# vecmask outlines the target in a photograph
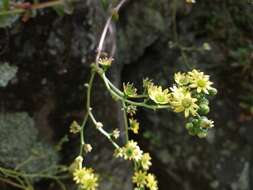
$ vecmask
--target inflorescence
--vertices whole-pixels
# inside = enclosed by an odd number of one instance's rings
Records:
[[[135,141],[127,139],[129,131],[135,134],[139,134],[140,124],[134,117],[138,107],[142,107],[153,110],[162,109],[168,110],[177,113],[182,113],[187,121],[185,127],[188,131],[190,135],[197,136],[201,138],[206,137],[209,129],[214,128],[214,122],[206,117],[210,110],[209,103],[209,98],[217,94],[217,90],[212,85],[213,83],[209,80],[209,76],[198,70],[194,70],[183,73],[179,72],[174,75],[174,83],[171,87],[165,88],[155,84],[152,80],[146,79],[143,80],[143,89],[141,93],[136,89],[132,83],[124,83],[121,90],[114,86],[105,74],[107,70],[111,65],[113,60],[112,58],[100,58],[97,64],[92,64],[92,76],[89,84],[85,85],[88,89],[87,94],[87,113],[81,126],[75,121],[70,125],[70,132],[75,134],[80,132],[81,142],[81,150],[79,155],[70,167],[71,172],[74,180],[82,190],[95,190],[98,186],[99,176],[95,174],[93,169],[82,166],[84,152],[86,154],[92,150],[91,144],[86,144],[83,139],[83,129],[88,118],[90,118],[96,129],[106,137],[112,144],[115,148],[114,157],[133,162],[134,170],[132,181],[136,190],[146,190],[144,189],[154,190],[158,190],[158,183],[154,174],[149,172],[151,164],[152,166],[150,153],[144,153]],[[90,95],[92,82],[95,74],[99,75],[104,82],[107,89],[115,100],[122,102],[122,109],[124,113],[125,127],[126,143],[121,146],[117,144],[117,140],[120,135],[120,131],[116,128],[111,132],[107,132],[101,122],[97,122],[90,106]]]

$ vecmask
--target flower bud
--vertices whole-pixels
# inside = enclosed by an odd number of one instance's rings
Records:
[[[208,119],[209,118],[202,116],[204,117],[201,117],[200,123],[200,127],[204,129],[208,129],[214,127],[214,123],[213,125],[214,122],[213,121]]]
[[[201,132],[196,135],[200,138],[205,138],[207,136],[207,132]]]
[[[102,128],[103,126],[104,125],[100,122],[97,122],[96,125],[97,128]]]
[[[205,114],[209,113],[210,109],[208,105],[206,104],[200,104],[198,111],[198,113],[202,115],[207,115]]]
[[[186,124],[185,128],[188,130],[189,130],[194,127],[192,123],[190,122]]]
[[[217,89],[213,88],[212,88],[210,89],[209,90],[209,95],[211,96],[215,96],[217,93],[218,92]]]

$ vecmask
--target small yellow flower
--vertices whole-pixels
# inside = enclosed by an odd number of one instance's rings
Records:
[[[134,116],[136,114],[137,108],[137,107],[132,105],[128,105],[126,108],[126,112],[131,116]]]
[[[118,139],[120,135],[120,133],[119,129],[114,129],[112,133],[112,137],[116,139]]]
[[[81,129],[81,126],[75,121],[73,121],[70,126],[70,132],[74,134],[79,133]]]
[[[142,167],[144,170],[148,170],[152,164],[151,162],[151,158],[149,153],[144,153],[142,157],[141,158],[140,163]]]
[[[104,57],[106,58],[100,58],[98,62],[100,65],[107,67],[111,66],[113,59],[114,58],[110,58]]]
[[[209,81],[209,77],[208,75],[204,75],[204,73],[202,72],[200,72],[194,69],[194,70],[188,73],[190,77],[190,84],[191,82],[190,87],[192,88],[196,88],[198,93],[203,92],[207,94],[209,94],[209,92],[207,92],[213,88],[211,86],[213,83]]]
[[[183,73],[177,72],[179,73],[175,73],[174,78],[175,81],[178,85],[183,86],[188,84],[189,83],[189,79],[187,75],[184,73]]]
[[[197,103],[196,105],[197,99],[192,97],[191,96],[190,92],[189,92],[182,88],[178,88],[174,86],[172,89],[173,93],[172,91],[173,98],[171,103],[172,107],[175,112],[184,112],[185,117],[188,117],[190,114],[190,112],[193,116],[196,115],[198,107]]]
[[[91,174],[87,176],[86,179],[83,180],[81,184],[81,189],[88,190],[96,190],[98,186],[98,176],[94,174]]]
[[[129,119],[130,126],[130,130],[133,131],[134,134],[138,134],[139,128],[139,122],[137,120],[133,119]]]
[[[114,156],[118,158],[119,157],[123,157],[124,153],[124,152],[123,148],[117,148],[116,150],[115,148],[114,155]]]
[[[92,151],[92,146],[89,144],[84,144],[83,148],[84,148],[85,153],[88,153]]]
[[[150,84],[148,87],[148,94],[151,100],[152,100],[157,104],[168,104],[170,102],[171,96],[168,89],[164,89],[164,91],[161,86],[157,86],[153,84]]]
[[[121,151],[118,151],[118,155],[119,157],[123,157],[126,160],[130,160],[139,161],[141,159],[142,155],[142,149],[141,151],[137,143],[132,140],[130,140],[122,149],[121,147]]]
[[[73,180],[82,187],[81,188],[81,189],[90,190],[95,190],[98,186],[98,177],[95,173],[94,175],[93,169],[89,168],[79,168],[81,169],[76,169],[73,174]]]
[[[146,184],[147,182],[146,186],[151,190],[158,190],[158,186],[157,181],[154,175],[152,174],[148,174],[146,177],[146,182],[147,180]]]
[[[130,83],[124,84],[126,83],[123,83],[123,87],[124,93],[127,97],[135,97],[137,94],[137,89],[133,86],[134,85]]]
[[[146,184],[146,177],[147,173],[144,171],[136,171],[133,176],[132,179],[133,183],[135,183],[137,187],[144,187]]]

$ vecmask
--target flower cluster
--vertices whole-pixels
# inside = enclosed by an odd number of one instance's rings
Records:
[[[209,80],[209,76],[204,74],[204,73],[194,69],[192,71],[185,73],[175,73],[174,78],[175,83],[172,87],[163,90],[161,86],[154,85],[152,81],[146,79],[143,81],[143,85],[146,90],[150,100],[152,100],[155,104],[160,105],[166,105],[175,112],[179,113],[180,112],[184,113],[185,118],[189,118],[189,122],[187,123],[186,127],[191,135],[196,135],[200,137],[206,137],[208,129],[213,127],[213,122],[204,116],[210,111],[208,98],[217,94],[217,90],[211,86],[213,83]]]
[[[149,153],[143,153],[143,152],[139,147],[137,143],[132,140],[130,140],[124,147],[116,149],[115,155],[118,157],[124,158],[126,160],[130,160],[134,162],[135,164],[135,170],[134,174],[132,178],[132,182],[136,185],[136,190],[143,189],[146,187],[151,190],[158,190],[158,187],[156,179],[154,175],[148,172],[149,169],[152,164],[151,162],[151,158]]]
[[[143,171],[139,170],[141,171],[136,171],[133,176],[132,180],[135,185],[136,183],[137,188],[134,189],[138,190],[143,189],[146,187],[151,190],[158,190],[158,186],[156,178],[153,174],[149,173],[145,172],[147,171]]]
[[[79,186],[81,190],[96,190],[98,186],[98,175],[94,173],[93,169],[91,168],[82,167],[82,163],[83,159],[81,156],[78,156],[75,160],[73,164],[71,166],[72,171],[73,175],[73,179]]]
[[[110,58],[106,57],[104,58],[100,58],[98,61],[99,65],[101,65],[103,67],[110,67],[113,61],[113,58]]]

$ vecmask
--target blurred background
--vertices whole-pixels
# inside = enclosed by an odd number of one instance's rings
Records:
[[[165,87],[170,86],[175,72],[192,70],[194,68],[204,71],[214,83],[214,87],[218,89],[218,94],[211,102],[210,118],[214,120],[215,126],[204,139],[190,136],[185,128],[184,118],[176,114],[164,110],[155,112],[143,109],[138,109],[137,118],[140,122],[141,130],[138,136],[131,134],[130,137],[138,141],[142,149],[151,153],[153,164],[151,170],[157,176],[160,190],[253,190],[253,84],[253,3],[249,0],[199,0],[195,3],[187,3],[183,0],[129,0],[119,12],[119,20],[111,26],[115,31],[114,35],[109,36],[106,42],[105,51],[110,52],[112,44],[116,44],[115,60],[108,74],[113,83],[121,88],[122,82],[133,82],[137,87],[141,88],[143,78],[148,77]],[[107,13],[103,7],[107,6],[107,1],[85,0],[76,4],[73,14],[60,16],[53,10],[47,9],[38,12],[37,16],[25,22],[16,17],[9,21],[9,27],[0,27],[0,166],[14,168],[34,154],[44,154],[43,159],[32,161],[21,169],[25,171],[34,172],[55,164],[70,164],[79,152],[79,137],[69,133],[69,126],[73,120],[81,121],[84,113],[85,95],[84,83],[89,79],[89,65],[93,62],[97,43],[105,22]],[[88,127],[84,135],[88,143],[94,145],[93,150],[85,159],[86,165],[94,167],[101,175],[100,190],[132,190],[131,178],[132,170],[129,163],[114,159],[111,145],[97,132]],[[97,79],[93,90],[92,104],[97,116],[109,131],[122,126],[122,112],[118,104],[114,102],[105,88],[101,80]],[[36,189],[50,190],[59,188],[47,180],[36,180]],[[15,189],[0,182],[0,190]],[[70,180],[65,181],[69,190],[76,189]]]

